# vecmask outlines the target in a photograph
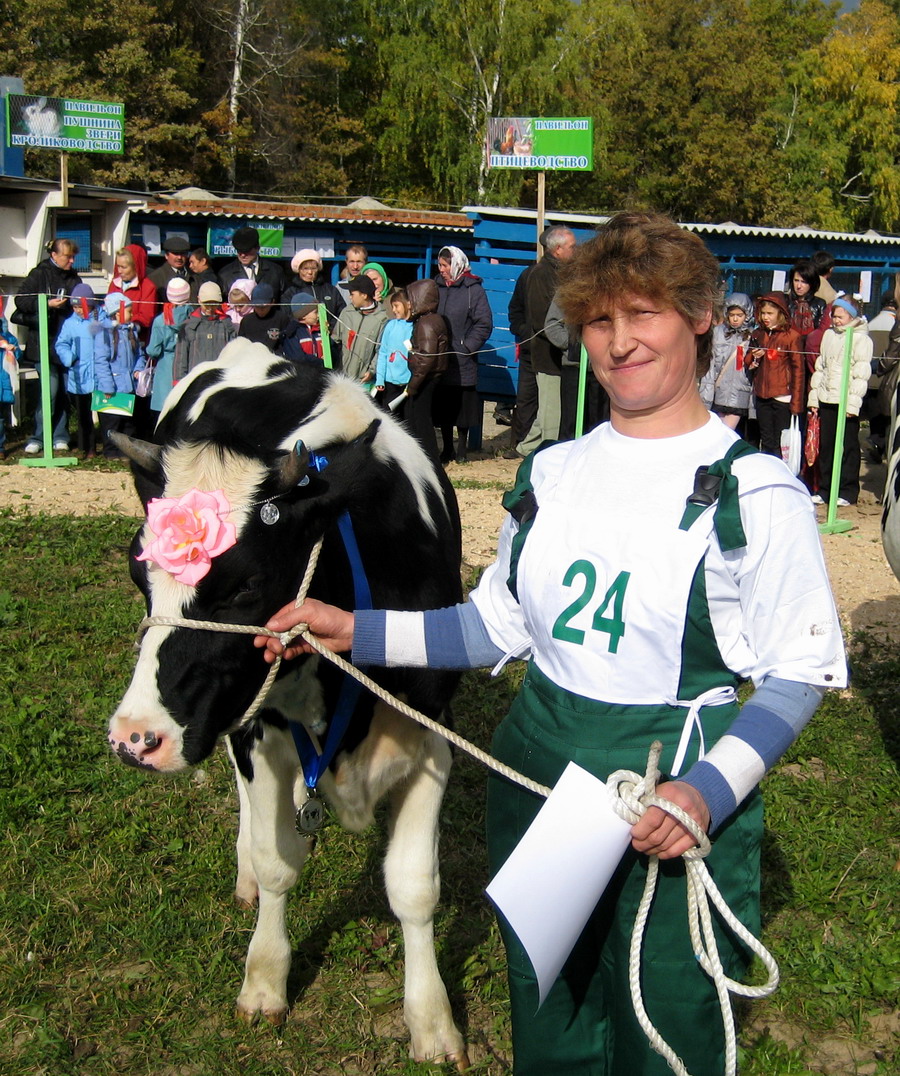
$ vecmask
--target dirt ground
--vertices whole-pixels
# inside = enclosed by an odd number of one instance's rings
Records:
[[[885,477],[885,466],[863,463],[862,490],[858,506],[838,510],[838,518],[850,521],[854,527],[846,533],[823,536],[826,560],[845,629],[850,632],[865,628],[895,635],[900,627],[900,585],[884,559],[880,536],[880,499]],[[126,467],[101,471],[78,467],[25,467],[18,464],[22,453],[16,450],[0,468],[0,508],[16,508],[38,513],[96,515],[114,511],[140,516],[142,512]],[[490,563],[504,513],[500,503],[501,491],[512,484],[518,463],[501,458],[500,453],[509,446],[509,430],[495,424],[487,407],[482,451],[471,452],[469,464],[451,464],[448,471],[451,480],[489,487],[457,489],[463,527],[464,562],[473,569]],[[819,517],[824,520],[825,508],[819,508]]]

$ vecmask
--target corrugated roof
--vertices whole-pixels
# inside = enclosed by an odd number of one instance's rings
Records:
[[[875,245],[900,246],[900,236],[891,234],[887,235],[870,230],[864,233],[851,233],[819,230],[803,226],[788,228],[780,228],[758,225],[743,225],[729,221],[718,224],[679,222],[686,230],[702,234],[782,238],[795,238],[822,241],[866,242]],[[463,211],[485,217],[515,218],[524,221],[534,221],[537,217],[536,210],[483,206],[465,206]],[[590,225],[596,226],[609,220],[609,215],[572,214],[553,212],[546,212],[545,221],[556,223]]]
[[[144,212],[168,216],[214,216],[245,219],[274,219],[290,221],[310,221],[326,223],[361,223],[373,225],[384,224],[416,229],[468,232],[473,231],[473,223],[465,213],[455,213],[397,208],[381,209],[326,205],[317,206],[302,204],[228,199],[202,200],[181,200],[174,199],[163,202],[145,202]]]

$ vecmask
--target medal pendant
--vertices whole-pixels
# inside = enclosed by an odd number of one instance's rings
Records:
[[[316,834],[322,827],[324,823],[324,804],[318,794],[313,791],[297,812],[296,819],[296,828],[299,833],[309,836]]]
[[[280,512],[276,505],[270,502],[266,502],[260,509],[260,518],[263,523],[267,525],[274,525],[280,519]]]

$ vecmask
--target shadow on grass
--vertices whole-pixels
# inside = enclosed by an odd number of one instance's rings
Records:
[[[851,642],[852,680],[853,687],[869,702],[878,725],[885,749],[897,769],[900,770],[900,697],[896,687],[900,679],[900,657],[893,634],[885,636],[871,632],[858,632],[854,634]],[[900,598],[890,598],[883,602],[870,604],[890,606],[893,611],[900,605]]]

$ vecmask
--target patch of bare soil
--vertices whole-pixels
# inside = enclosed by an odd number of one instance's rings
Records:
[[[900,585],[888,566],[882,550],[880,532],[880,500],[885,478],[885,466],[864,464],[859,505],[838,510],[838,518],[850,521],[854,528],[846,533],[822,536],[826,560],[845,631],[871,630],[895,637],[900,630]],[[142,511],[125,465],[111,465],[109,470],[94,470],[78,467],[23,467],[13,458],[0,465],[0,508],[23,509],[37,513],[89,515],[118,512],[140,517]],[[503,490],[512,486],[519,461],[503,459],[500,454],[510,446],[509,430],[494,423],[487,407],[482,450],[470,452],[470,463],[449,465],[450,480],[477,487],[457,489],[463,528],[463,556],[467,569],[478,569],[491,563],[504,513],[500,502]],[[818,508],[819,518],[825,520],[825,508]]]

